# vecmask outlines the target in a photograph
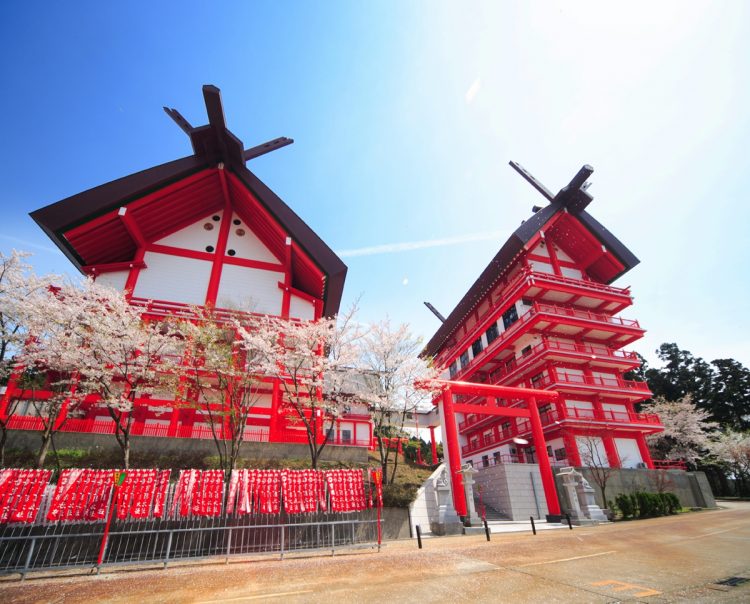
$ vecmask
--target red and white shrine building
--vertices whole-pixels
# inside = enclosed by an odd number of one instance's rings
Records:
[[[512,164],[550,203],[538,209],[513,233],[427,344],[423,354],[435,357],[438,366],[446,369],[446,380],[558,391],[558,401],[537,403],[547,449],[539,452],[535,446],[529,419],[474,413],[456,413],[456,420],[461,461],[479,469],[497,463],[539,463],[538,455],[545,455],[553,465],[590,466],[592,457],[597,466],[655,468],[646,443],[646,435],[664,430],[657,415],[636,412],[635,404],[652,396],[646,383],[622,378],[623,374],[639,366],[638,356],[625,348],[645,334],[637,320],[619,314],[634,303],[629,288],[611,285],[639,262],[616,237],[584,210],[593,198],[586,191],[591,168],[587,166],[555,196],[522,168]],[[496,406],[521,404],[498,399]]]
[[[335,315],[339,309],[347,268],[334,252],[268,187],[245,166],[247,161],[293,142],[283,137],[246,150],[241,141],[226,128],[219,89],[204,85],[203,92],[210,123],[194,128],[175,109],[164,109],[189,136],[194,151],[192,155],[127,176],[73,196],[36,211],[30,215],[81,272],[127,293],[132,304],[142,307],[145,318],[159,318],[200,304],[218,308],[249,308],[252,312],[303,320]],[[132,435],[183,438],[212,438],[212,430],[197,405],[175,404],[174,397],[165,392],[162,399],[156,396],[136,400]],[[305,430],[284,409],[279,384],[269,380],[267,390],[252,410],[246,432],[246,440],[306,444]],[[369,447],[372,442],[372,423],[366,407],[354,404],[336,422],[328,444]],[[83,404],[84,415],[67,419],[61,430],[71,432],[113,433],[113,419],[94,401]],[[35,429],[32,405],[21,404],[9,427],[17,429]],[[11,379],[2,402],[27,396]]]

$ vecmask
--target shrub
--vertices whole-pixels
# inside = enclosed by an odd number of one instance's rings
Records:
[[[618,494],[615,499],[615,503],[622,515],[623,519],[629,519],[635,516],[637,510],[633,496],[629,494]]]

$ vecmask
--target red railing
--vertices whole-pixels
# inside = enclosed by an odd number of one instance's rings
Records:
[[[570,318],[595,323],[622,328],[642,330],[637,320],[625,319],[618,317],[612,317],[598,313],[562,307],[554,305],[537,303],[535,302],[532,306],[504,331],[486,348],[470,362],[466,368],[462,368],[453,379],[459,380],[463,379],[471,368],[475,366],[477,360],[483,362],[486,356],[494,354],[501,346],[505,342],[520,331],[522,327],[529,323],[532,319],[546,315],[554,317]]]
[[[463,349],[487,328],[486,320],[496,309],[504,307],[509,301],[518,299],[525,289],[536,283],[545,281],[587,290],[597,293],[603,293],[630,298],[630,288],[621,288],[586,280],[582,280],[535,271],[527,267],[520,271],[519,275],[503,289],[502,298],[498,303],[494,304],[479,317],[475,327],[471,332],[466,334],[456,346],[459,350]],[[482,327],[478,331],[477,326]]]
[[[626,380],[619,377],[609,377],[569,374],[559,371],[554,367],[550,368],[551,375],[541,378],[532,383],[532,386],[538,388],[547,388],[559,384],[586,387],[592,387],[597,389],[633,391],[644,394],[650,394],[648,384],[644,382],[631,380]]]
[[[598,423],[603,422],[646,425],[652,426],[661,424],[658,414],[620,412],[609,410],[604,410],[565,408],[561,413],[554,409],[540,413],[542,425],[547,426],[557,421],[576,420]],[[531,430],[530,420],[524,419],[511,424],[509,428],[487,435],[481,435],[471,438],[470,442],[462,447],[462,454],[467,454],[481,450],[497,444],[505,443],[514,437],[528,434]],[[478,423],[491,416],[474,416],[479,418],[472,423]]]
[[[573,342],[554,341],[550,340],[539,343],[526,352],[520,357],[515,357],[490,375],[490,381],[494,383],[506,378],[539,358],[546,353],[561,353],[576,356],[594,357],[598,360],[623,361],[634,364],[640,364],[636,352],[617,350],[606,346]]]
[[[207,439],[214,439],[213,432],[211,426],[191,425],[179,425],[175,434],[170,434],[170,426],[162,424],[152,424],[140,422],[134,422],[131,429],[131,436]],[[115,434],[115,424],[113,420],[91,418],[87,419],[69,418],[64,422],[59,432],[68,432],[102,434]],[[25,416],[12,416],[9,421],[9,429],[38,431],[42,429],[42,421],[39,417]],[[247,428],[243,435],[243,441],[252,442],[268,442],[268,431],[254,428]]]
[[[595,322],[620,327],[640,329],[640,326],[637,320],[625,319],[615,316],[610,316],[585,310],[575,309],[542,303],[534,303],[532,309],[541,314],[548,314]]]

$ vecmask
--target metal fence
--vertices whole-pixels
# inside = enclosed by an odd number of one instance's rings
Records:
[[[160,564],[165,568],[172,561],[256,555],[276,555],[283,559],[285,555],[297,552],[324,552],[334,555],[337,550],[359,548],[380,549],[380,516],[377,508],[348,513],[319,512],[302,514],[279,514],[225,515],[210,517],[124,519],[112,518],[108,534],[105,538],[106,521],[65,523],[47,521],[46,516],[55,489],[51,484],[46,490],[36,524],[9,523],[0,526],[0,574],[20,573],[22,578],[31,571],[89,567],[96,570],[105,565],[138,564]]]

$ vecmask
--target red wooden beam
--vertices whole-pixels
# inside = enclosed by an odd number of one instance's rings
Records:
[[[504,407],[485,405],[454,403],[453,408],[455,412],[470,414],[516,417],[529,418],[530,414],[528,409],[515,407]]]

